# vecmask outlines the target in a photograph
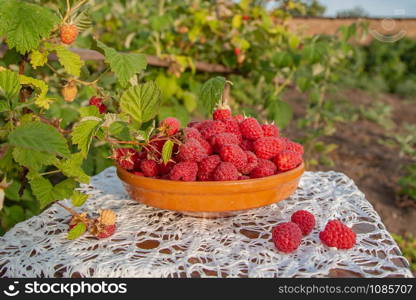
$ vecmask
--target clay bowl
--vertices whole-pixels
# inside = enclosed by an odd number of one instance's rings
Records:
[[[235,215],[243,211],[272,204],[288,198],[297,188],[300,178],[304,171],[304,163],[294,169],[286,172],[271,176],[262,178],[236,181],[208,182],[187,182],[156,179],[135,175],[117,166],[117,173],[130,197],[135,200],[146,205],[162,209],[174,211],[193,216],[210,218],[223,217]]]

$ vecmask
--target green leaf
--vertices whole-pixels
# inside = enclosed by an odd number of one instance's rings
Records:
[[[87,199],[88,199],[89,195],[82,193],[78,191],[75,191],[72,196],[71,199],[71,201],[74,206],[78,206],[78,207],[83,205]]]
[[[99,127],[102,122],[98,120],[85,120],[75,125],[73,129],[72,136],[72,140],[73,144],[77,144],[83,156],[85,157],[87,156],[92,139],[95,135]]]
[[[188,112],[191,112],[195,110],[197,106],[197,101],[196,96],[194,93],[188,92],[184,92],[182,96],[185,108],[186,108]]]
[[[71,154],[71,156],[67,159],[55,162],[55,166],[65,175],[68,177],[72,177],[76,179],[78,181],[82,183],[89,183],[90,179],[90,178],[84,171],[81,167],[82,164],[84,160],[84,155],[81,153],[74,153],[76,154]]]
[[[38,47],[41,40],[48,37],[55,25],[59,22],[59,18],[46,7],[15,0],[0,1],[0,35],[5,35],[7,43],[10,49],[15,48],[19,53],[24,54]]]
[[[57,162],[55,155],[46,152],[36,151],[32,149],[23,148],[19,147],[15,147],[13,151],[13,157],[15,161],[21,165],[26,167],[35,171],[39,170],[42,166],[52,165]]]
[[[146,122],[150,120],[156,116],[159,110],[160,102],[160,98],[161,92],[157,85],[152,81],[129,88],[126,92],[123,93],[120,101],[120,105],[121,111],[127,114],[137,122],[142,123]]]
[[[78,77],[80,76],[81,69],[84,64],[79,55],[71,51],[62,45],[51,44],[47,43],[45,46],[48,50],[56,52],[56,54],[60,63],[68,74]]]
[[[81,222],[80,222],[69,231],[67,237],[68,240],[73,240],[81,236],[85,233],[87,228],[85,224]]]
[[[168,163],[171,158],[172,154],[172,152],[174,144],[171,140],[167,140],[164,144],[162,150],[162,158],[165,165]]]
[[[171,19],[169,15],[164,15],[160,16],[153,16],[149,18],[151,26],[154,31],[161,31],[168,28],[171,22]]]
[[[287,103],[279,100],[274,102],[273,102],[269,108],[269,113],[268,111],[269,118],[274,120],[277,125],[281,128],[283,128],[287,126],[291,120],[293,115],[293,112],[291,106]]]
[[[54,201],[53,195],[52,190],[53,192],[53,187],[50,181],[40,176],[35,177],[29,180],[32,190],[33,193],[39,202],[41,210],[42,209],[46,207],[46,206]]]
[[[19,75],[19,78],[20,84],[25,85],[31,85],[35,90],[37,94],[37,95],[34,101],[37,106],[45,109],[49,109],[50,105],[50,103],[54,100],[52,99],[47,97],[48,87],[48,86],[44,81],[30,77],[23,75]]]
[[[9,141],[11,145],[17,146],[22,148],[36,150],[36,151],[45,152],[66,157],[70,154],[66,140],[53,126],[38,121],[34,121],[23,124],[10,133],[9,137]]]
[[[211,113],[216,105],[221,101],[223,93],[225,88],[226,80],[224,77],[219,76],[212,78],[205,82],[201,88],[200,97],[203,105],[207,112]]]
[[[122,87],[126,87],[130,79],[136,74],[140,72],[146,68],[147,64],[147,60],[145,55],[141,54],[136,54],[118,53],[115,49],[108,47],[104,44],[97,40],[97,46],[104,51],[105,58],[105,62],[109,64],[111,69],[115,74]]]
[[[52,196],[54,200],[54,201],[59,200],[65,199],[69,199],[72,195],[77,185],[77,182],[73,179],[68,178],[54,186],[52,192]]]
[[[293,58],[291,54],[287,52],[277,52],[273,55],[272,59],[273,63],[279,68],[283,68],[292,66],[294,62],[293,63]]]
[[[33,50],[30,55],[30,62],[33,68],[35,69],[38,67],[45,65],[48,60],[48,59],[49,51],[41,52],[37,50]]]
[[[242,16],[237,14],[233,16],[232,21],[232,27],[237,29],[241,26],[242,22]]]
[[[124,140],[128,140],[130,139],[130,135],[129,131],[128,124],[124,122],[117,121],[112,123],[109,128],[110,135],[119,139]]]
[[[15,164],[13,160],[13,152],[12,147],[9,147],[5,153],[1,156],[0,157],[0,170],[4,172],[10,172],[13,168],[15,165]]]
[[[19,78],[18,74],[12,71],[5,69],[1,71],[0,72],[0,96],[2,95],[7,99],[10,101],[14,101],[16,100],[20,90]]]
[[[89,106],[83,107],[82,106],[79,110],[81,118],[87,117],[91,116],[100,118],[100,114],[98,109],[96,106],[90,105]]]

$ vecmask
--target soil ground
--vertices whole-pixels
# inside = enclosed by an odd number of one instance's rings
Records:
[[[326,143],[333,143],[338,145],[337,149],[330,153],[329,157],[334,161],[335,165],[330,167],[322,166],[314,166],[308,169],[313,170],[320,170],[324,171],[331,170],[342,172],[354,180],[360,190],[364,192],[367,198],[380,215],[388,230],[393,233],[402,234],[409,232],[416,237],[416,206],[403,207],[403,201],[397,197],[398,186],[396,182],[404,173],[403,167],[411,163],[410,159],[399,155],[399,149],[381,144],[379,141],[388,139],[386,128],[373,122],[360,117],[356,121],[347,123],[339,123],[335,134],[323,139]],[[405,123],[416,125],[416,107],[415,102],[405,101],[394,95],[380,95],[374,96],[364,91],[353,89],[338,92],[340,97],[347,100],[353,107],[360,107],[369,108],[377,101],[390,105],[392,112],[391,118],[397,125],[393,131],[399,133]],[[306,96],[294,90],[286,93],[285,98],[293,106],[295,120],[305,114]],[[286,131],[290,138],[300,136],[294,121]]]

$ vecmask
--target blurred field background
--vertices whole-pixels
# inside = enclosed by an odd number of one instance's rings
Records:
[[[141,79],[154,79],[164,92],[159,118],[175,115],[184,124],[193,119],[201,119],[206,113],[198,97],[201,84],[210,77],[223,76],[234,83],[228,94],[230,105],[236,111],[276,122],[285,134],[305,145],[307,169],[312,170],[333,170],[343,172],[352,178],[374,206],[416,271],[416,120],[416,19],[400,11],[400,1],[396,1],[399,15],[375,16],[361,7],[344,8],[329,19],[325,14],[325,1],[307,0],[262,1],[144,0],[91,0],[89,14],[92,26],[78,38],[73,50],[89,61],[83,69],[83,76],[92,77],[103,68],[102,57],[94,52],[83,52],[82,48],[92,44],[91,33],[108,45],[120,51],[146,53],[150,65]],[[22,196],[18,195],[19,185],[15,184],[6,189],[6,196],[1,213],[1,232],[5,232],[15,224],[39,212],[29,191]],[[51,118],[61,118],[65,126],[71,126],[79,117],[77,109],[85,104],[95,91],[85,87],[80,90],[76,101],[71,106],[60,98],[57,81],[56,88],[49,89],[58,99],[50,111]],[[111,165],[106,146],[96,144],[84,168],[91,176]],[[0,38],[0,65],[9,66],[17,63],[13,54],[3,55]],[[53,8],[59,7],[60,1],[35,0],[29,1]],[[118,84],[110,73],[101,80],[109,88]],[[109,93],[108,102],[110,107],[119,95]],[[46,67],[42,72],[45,78],[52,75]],[[339,1],[332,1],[332,8]]]

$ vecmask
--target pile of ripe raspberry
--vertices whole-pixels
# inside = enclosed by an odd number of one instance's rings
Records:
[[[295,251],[299,246],[303,237],[311,233],[315,225],[315,216],[306,210],[300,210],[292,214],[290,222],[281,223],[274,227],[272,231],[272,238],[275,245],[278,250],[284,253],[289,253]],[[328,247],[346,250],[352,248],[356,243],[356,233],[351,229],[340,221],[335,219],[328,221],[323,231],[319,232],[319,237],[322,243]]]
[[[295,168],[302,163],[303,146],[299,144],[280,136],[278,127],[273,124],[260,124],[255,118],[239,115],[233,116],[231,110],[227,107],[221,106],[214,111],[212,120],[189,123],[186,128],[180,129],[180,122],[174,118],[168,118],[162,121],[158,129],[158,133],[151,139],[149,144],[139,151],[131,148],[117,148],[112,157],[122,167],[137,175],[156,178],[183,181],[219,181],[242,180],[269,176],[287,171]],[[167,164],[162,163],[161,154],[165,142],[170,139],[175,142],[171,159]]]

